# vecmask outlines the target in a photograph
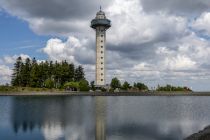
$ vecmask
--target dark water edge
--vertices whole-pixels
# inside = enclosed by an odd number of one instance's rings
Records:
[[[210,96],[210,92],[7,92],[1,93],[0,91],[0,96],[38,96],[60,96],[64,95],[73,96]]]
[[[0,139],[13,140],[13,139],[22,140],[68,140],[72,139],[77,140],[107,140],[160,140],[195,140],[210,140],[203,137],[200,139],[196,135],[189,136],[202,130],[210,124],[210,97],[196,96],[166,96],[162,97],[156,96],[128,96],[126,97],[120,96],[44,96],[0,96]],[[206,130],[202,135],[209,135]]]

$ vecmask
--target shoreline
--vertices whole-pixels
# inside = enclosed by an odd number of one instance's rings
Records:
[[[32,92],[5,92],[0,93],[0,96],[210,96],[210,92],[68,92],[66,91],[54,92],[44,91],[46,92],[39,91],[41,92],[36,92],[30,91]]]

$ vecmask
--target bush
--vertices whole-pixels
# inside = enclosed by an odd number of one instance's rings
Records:
[[[74,91],[79,89],[79,82],[67,82],[69,83],[65,83],[64,86],[65,89],[70,89]]]
[[[115,89],[111,88],[110,87],[109,92],[114,92],[114,90]]]
[[[105,88],[101,88],[102,93],[103,92],[106,92],[108,90]]]
[[[44,83],[46,88],[50,88],[50,89],[54,87],[54,81],[50,79],[47,79],[47,81],[46,79]]]
[[[87,80],[81,80],[79,83],[79,87],[80,91],[89,91],[90,89],[89,84]]]
[[[148,87],[143,83],[141,83],[137,82],[139,83],[134,83],[134,87],[140,89],[138,90],[144,91],[148,90]]]

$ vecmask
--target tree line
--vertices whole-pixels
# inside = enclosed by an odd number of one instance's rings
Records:
[[[89,82],[85,79],[85,75],[83,67],[80,64],[77,68],[73,63],[69,63],[66,61],[56,62],[50,61],[44,61],[38,62],[34,57],[31,61],[30,57],[23,60],[21,57],[18,57],[14,65],[11,83],[12,86],[17,87],[21,87],[44,88],[51,88],[64,89],[78,91],[83,91],[96,90],[93,80],[89,86]],[[115,90],[124,91],[147,91],[149,90],[148,86],[143,83],[139,82],[136,82],[132,85],[126,81],[125,82],[121,84],[120,80],[116,77],[114,77],[111,81],[109,88],[108,86],[109,91],[117,91]],[[158,86],[156,90],[157,91],[190,91],[192,90],[187,87],[176,87],[169,85],[165,85],[167,86]],[[107,91],[107,89],[101,88],[102,91]]]
[[[111,89],[111,91],[113,91],[117,89],[119,90],[128,91],[128,90],[133,91],[147,91],[149,90],[148,86],[143,83],[139,82],[136,83],[135,81],[133,85],[132,85],[126,81],[125,80],[123,84],[121,84],[120,80],[116,77],[114,77],[111,81],[110,85]]]
[[[58,61],[52,62],[54,61],[47,62],[49,61],[43,61],[39,63],[38,63],[36,59],[34,57],[33,59],[27,58],[24,60],[20,57],[18,57],[14,65],[11,83],[12,86],[28,87],[41,88],[45,87],[48,88],[62,88],[66,82],[78,82],[82,80],[85,80],[85,75],[83,67],[80,64],[77,68],[73,63],[68,63],[67,61],[57,62]]]
[[[171,85],[161,86],[158,85],[157,89],[155,90],[160,91],[192,91],[190,88],[186,87],[179,87],[181,86],[176,87]]]
[[[116,77],[112,79],[111,82],[110,86],[112,91],[117,90],[115,89],[126,91],[147,91],[149,90],[148,86],[143,83],[139,82],[134,82],[134,84],[132,85],[126,81],[122,84],[121,84],[120,80]],[[153,90],[158,91],[168,91],[166,92],[175,91],[193,91],[190,88],[186,87],[182,87],[178,86],[178,87],[170,85],[162,86],[157,85],[159,86],[155,89]]]

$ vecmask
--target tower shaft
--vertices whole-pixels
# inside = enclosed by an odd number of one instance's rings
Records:
[[[106,37],[106,31],[104,27],[102,26],[98,26],[100,27],[96,27],[96,85],[99,86],[104,86],[105,84],[105,49],[106,45],[105,47]]]

